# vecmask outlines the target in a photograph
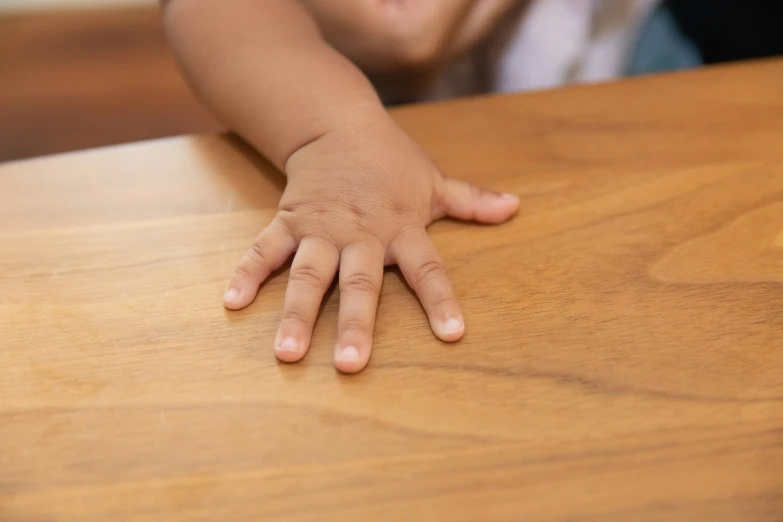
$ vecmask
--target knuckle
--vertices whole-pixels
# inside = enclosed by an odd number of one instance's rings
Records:
[[[432,305],[438,308],[448,306],[456,305],[456,299],[454,295],[450,293],[445,292],[441,292],[434,297]]]
[[[390,210],[392,214],[399,217],[407,215],[413,213],[413,209],[407,204],[401,200],[396,198],[392,200],[390,206]]]
[[[319,205],[313,207],[313,214],[317,216],[322,217],[328,214],[328,209],[323,206]]]
[[[312,314],[307,313],[302,309],[295,306],[291,306],[284,309],[282,315],[282,321],[287,322],[295,322],[303,324],[308,324],[313,321]]]
[[[250,251],[253,255],[248,255],[248,258],[254,262],[259,263],[259,264],[263,263],[268,259],[270,250],[267,244],[262,241],[258,241],[251,246]]]
[[[243,278],[252,279],[254,276],[250,268],[251,261],[248,256],[245,256],[240,263],[235,269],[234,274]]]
[[[443,264],[440,260],[431,260],[425,262],[417,268],[415,277],[418,284],[423,285],[428,283],[444,275],[445,275],[445,268]]]
[[[424,232],[425,228],[425,224],[419,222],[407,221],[400,224],[397,232],[393,240],[403,241],[407,239],[411,240],[415,240],[416,234]]]
[[[302,215],[312,215],[323,216],[330,213],[330,205],[328,201],[324,202],[300,202],[293,204],[281,204],[279,210],[284,219],[290,220],[291,218]]]
[[[319,289],[327,285],[329,281],[324,271],[312,265],[303,265],[293,268],[289,276],[289,280],[306,284]]]
[[[341,321],[340,328],[341,331],[360,332],[364,332],[368,331],[370,327],[366,320],[356,317],[349,317]]]
[[[348,275],[347,277],[340,279],[340,292],[353,292],[375,294],[379,293],[380,289],[378,283],[367,273],[358,272]]]
[[[346,209],[353,219],[360,220],[364,219],[368,217],[368,212],[364,209],[358,205],[351,203],[345,205]]]
[[[417,234],[426,233],[424,232],[426,225],[424,223],[411,220],[400,221],[397,230],[389,242],[392,248],[399,251],[406,251],[406,246],[416,241]]]

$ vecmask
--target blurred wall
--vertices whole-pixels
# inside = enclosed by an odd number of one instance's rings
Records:
[[[0,162],[34,156],[174,135],[217,131],[221,128],[196,101],[187,88],[166,45],[159,8],[154,0],[0,0]]]
[[[0,12],[7,11],[38,10],[64,9],[94,7],[121,7],[133,5],[154,5],[157,0],[0,0]]]

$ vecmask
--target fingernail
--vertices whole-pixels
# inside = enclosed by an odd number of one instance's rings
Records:
[[[464,329],[464,325],[462,321],[457,319],[452,318],[446,321],[443,325],[443,332],[446,334],[451,334],[460,333]]]
[[[238,295],[238,291],[234,288],[230,288],[225,292],[224,297],[224,301],[229,302],[234,302],[236,299]]]
[[[288,352],[297,353],[300,351],[299,346],[297,342],[294,338],[290,337],[286,337],[278,344],[277,349],[280,352]]]
[[[337,358],[342,361],[349,361],[353,362],[359,360],[359,353],[356,347],[350,346],[346,346],[339,351]]]
[[[519,199],[517,195],[509,193],[504,193],[503,195],[502,193],[502,198],[508,200],[517,200]]]

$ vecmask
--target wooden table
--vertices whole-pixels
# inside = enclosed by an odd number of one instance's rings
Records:
[[[302,365],[278,365],[270,351],[287,275],[275,277],[250,308],[235,314],[222,309],[220,298],[232,266],[273,212],[283,181],[264,162],[234,141],[214,136],[180,138],[7,164],[0,173],[0,521],[362,520],[367,521],[783,521],[783,62],[774,61],[603,85],[407,108],[394,113],[449,174],[522,194],[523,206],[516,220],[498,229],[443,221],[431,227],[464,306],[469,331],[463,342],[449,346],[434,340],[420,307],[393,270],[386,274],[373,359],[368,370],[357,376],[338,375],[331,362],[338,295],[331,295],[318,324],[314,345]]]

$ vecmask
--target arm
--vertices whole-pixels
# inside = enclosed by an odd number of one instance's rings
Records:
[[[368,79],[344,57],[324,42],[316,24],[298,2],[290,0],[234,0],[222,2],[211,0],[169,0],[164,3],[164,22],[171,44],[192,87],[201,99],[220,119],[263,153],[282,171],[291,153],[325,133],[339,122],[383,110],[380,102]]]
[[[444,341],[458,340],[464,333],[463,317],[443,264],[425,230],[431,222],[445,216],[491,223],[504,222],[518,209],[518,198],[485,191],[442,175],[429,158],[388,116],[366,78],[353,64],[326,44],[305,10],[295,0],[170,0],[165,7],[166,26],[174,48],[195,91],[231,129],[236,130],[287,174],[288,181],[278,213],[239,262],[223,298],[226,308],[241,309],[252,302],[262,282],[296,252],[291,268],[281,320],[273,345],[278,358],[289,363],[300,360],[308,350],[321,300],[339,271],[340,306],[334,359],[337,368],[345,372],[359,372],[369,361],[384,264],[397,264],[427,312],[433,332]]]

